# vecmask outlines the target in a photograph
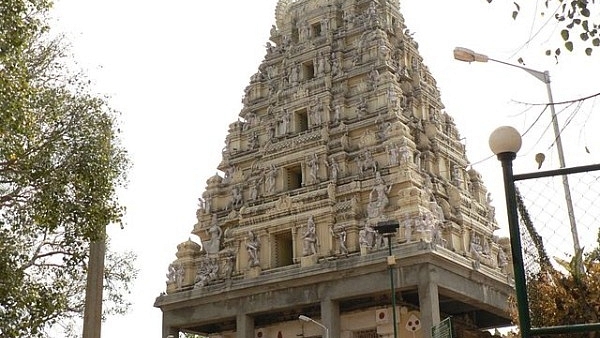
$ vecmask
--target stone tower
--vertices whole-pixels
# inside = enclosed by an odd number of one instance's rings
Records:
[[[300,314],[313,318],[327,327],[331,338],[393,337],[395,316],[397,337],[430,337],[431,327],[451,315],[458,337],[482,337],[481,329],[509,325],[507,299],[512,292],[507,242],[492,235],[497,226],[488,194],[477,171],[471,169],[452,117],[445,112],[436,83],[418,53],[418,46],[406,29],[397,0],[280,0],[264,59],[246,87],[239,119],[230,124],[217,174],[207,180],[192,233],[201,239],[202,247],[189,240],[177,246],[177,259],[169,266],[166,294],[157,297],[155,305],[163,311],[163,337],[180,332],[193,332],[212,337],[275,338],[324,335],[319,326],[297,320]],[[383,223],[400,225],[391,238],[391,250],[376,228]],[[395,286],[392,297],[391,280]]]

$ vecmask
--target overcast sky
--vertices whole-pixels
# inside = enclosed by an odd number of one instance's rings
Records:
[[[110,96],[111,105],[122,113],[123,141],[134,163],[128,188],[121,193],[122,201],[127,207],[125,230],[109,229],[114,250],[132,250],[137,253],[140,275],[134,286],[133,307],[127,316],[109,318],[103,328],[102,337],[131,337],[159,338],[161,334],[161,312],[152,306],[156,296],[165,289],[167,265],[175,259],[176,245],[187,240],[193,227],[198,198],[204,190],[206,180],[216,172],[229,123],[237,120],[244,88],[264,57],[270,28],[274,21],[275,0],[192,1],[188,0],[56,0],[54,14],[57,19],[54,30],[66,34],[79,65],[87,71],[98,92]],[[436,80],[447,112],[453,116],[467,147],[467,156],[482,175],[493,196],[501,229],[499,234],[506,234],[500,163],[491,154],[487,144],[490,131],[501,125],[512,125],[522,132],[537,118],[542,108],[519,103],[546,103],[547,99],[545,84],[521,70],[493,63],[463,63],[453,59],[452,50],[457,46],[467,47],[496,59],[513,63],[521,56],[532,69],[551,71],[555,102],[586,96],[599,91],[600,50],[595,51],[596,56],[564,55],[559,62],[543,54],[554,26],[536,35],[537,27],[546,20],[524,11],[516,23],[511,19],[512,1],[498,0],[491,5],[482,0],[431,1],[403,0],[400,4],[408,27],[419,44],[420,53]],[[569,125],[564,139],[567,165],[597,163],[600,149],[597,137],[598,118],[590,113],[598,106],[592,101],[587,103]],[[549,129],[550,115],[546,112],[531,132],[525,136],[523,148],[515,164],[516,173],[537,170],[534,155],[539,152],[546,152],[545,169],[557,168],[558,161]],[[573,112],[558,112],[561,123]]]

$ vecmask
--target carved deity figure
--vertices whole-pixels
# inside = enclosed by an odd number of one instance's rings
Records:
[[[218,279],[219,266],[216,259],[203,259],[200,263],[194,282],[194,288],[201,288],[213,281]]]
[[[338,104],[334,107],[333,122],[335,123],[339,122],[341,117],[341,111],[342,109],[340,105]]]
[[[243,197],[241,189],[239,186],[234,186],[232,189],[232,207],[236,209],[241,207],[243,204]]]
[[[266,186],[266,191],[269,193],[273,193],[275,190],[276,180],[277,174],[277,170],[274,164],[271,164],[270,168],[269,169],[265,174],[266,176],[265,180]]]
[[[331,57],[331,71],[333,78],[341,73],[341,70],[340,63],[336,54],[332,52]]]
[[[369,249],[372,249],[375,243],[376,237],[376,232],[372,226],[367,222],[368,223],[365,223],[364,227],[359,233],[359,244]]]
[[[378,206],[382,209],[386,207],[389,203],[389,199],[387,195],[390,191],[393,185],[387,186],[381,177],[379,172],[376,172],[375,185],[372,189],[369,196],[369,200],[371,203],[376,202]]]
[[[403,224],[404,228],[404,236],[406,241],[408,242],[412,241],[412,230],[413,224],[412,226],[413,220],[407,215],[406,214],[405,217]]]
[[[321,50],[317,55],[315,62],[315,73],[317,77],[323,76],[325,74],[326,70],[326,63],[327,61],[325,57],[322,52]]]
[[[318,157],[315,153],[313,155],[307,158],[307,165],[309,168],[309,174],[311,178],[311,183],[315,184],[318,183],[318,179],[319,161]]]
[[[488,209],[488,221],[490,222],[490,226],[493,227],[493,223],[495,219],[495,208],[496,207],[492,206],[492,202],[491,193],[488,192],[486,196],[486,205]]]
[[[470,253],[472,257],[474,260],[474,267],[478,269],[481,259],[481,257],[483,249],[480,243],[480,239],[478,235],[472,235],[471,239],[470,248]]]
[[[282,131],[281,131],[283,135],[287,134],[289,131],[291,117],[289,111],[286,109],[285,108],[282,118]]]
[[[346,244],[347,234],[344,226],[341,226],[337,225],[331,228],[330,227],[330,232],[332,236],[332,237],[337,238],[337,240],[339,244],[339,253],[343,255],[344,255],[348,254],[348,250]]]
[[[260,266],[259,253],[260,247],[260,243],[257,237],[253,231],[249,231],[248,236],[246,243],[246,249],[248,253],[248,263],[250,267]]]
[[[168,267],[168,272],[166,275],[167,279],[167,283],[175,283],[177,287],[177,288],[181,288],[181,285],[183,281],[184,271],[183,267],[181,264],[175,263],[171,263]]]
[[[393,166],[398,165],[399,150],[395,143],[391,145],[387,145],[386,148],[388,155],[389,166]]]
[[[308,220],[306,229],[303,236],[303,256],[308,256],[316,254],[317,250],[316,251],[317,241],[316,227],[313,216],[311,215]]]
[[[219,252],[220,246],[220,242],[222,235],[222,230],[218,224],[217,214],[213,214],[212,221],[210,227],[205,231],[209,235],[209,239],[206,243],[202,242],[203,246],[207,253],[211,254],[215,254]]]
[[[497,255],[498,262],[498,266],[502,272],[507,273],[506,268],[508,264],[508,259],[503,249],[501,247],[498,252],[498,257]]]
[[[379,79],[380,75],[377,69],[373,68],[369,73],[368,75],[369,83],[371,87],[373,90],[377,90]]]
[[[339,165],[335,159],[331,158],[326,163],[327,167],[329,168],[330,174],[330,179],[335,182],[337,181],[340,170]]]
[[[403,139],[399,148],[400,158],[400,163],[405,165],[411,162],[411,154],[410,149],[407,143],[406,139]]]
[[[360,119],[368,114],[367,108],[368,110],[368,104],[365,98],[363,97],[362,97],[357,107],[357,114]]]

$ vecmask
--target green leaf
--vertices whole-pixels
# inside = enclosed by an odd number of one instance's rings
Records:
[[[518,11],[514,11],[513,10],[512,15],[513,20],[515,20],[517,17],[519,13]]]
[[[552,55],[551,54],[551,49],[550,51],[549,49],[545,51],[545,55],[548,56]]]
[[[561,36],[564,41],[570,40],[569,39],[569,30],[565,29],[564,28],[561,32]]]
[[[592,40],[592,44],[597,47],[600,46],[600,38],[595,38]]]
[[[590,56],[592,53],[593,49],[589,47],[585,49],[585,51],[586,55]]]
[[[586,8],[583,8],[581,11],[581,15],[585,17],[589,17],[590,15],[590,10]]]
[[[586,41],[590,38],[589,37],[588,33],[584,32],[585,33],[581,33],[580,36],[580,37],[582,41]]]
[[[570,52],[574,51],[573,50],[573,43],[571,41],[567,41],[565,44],[565,48]]]

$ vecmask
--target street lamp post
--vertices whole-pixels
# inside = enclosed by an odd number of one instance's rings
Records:
[[[551,84],[549,71],[540,71],[490,58],[486,55],[477,53],[469,49],[461,47],[456,47],[453,53],[456,60],[467,62],[486,62],[490,61],[517,68],[522,69],[539,80],[545,83],[549,102],[553,128],[558,155],[560,168],[565,168],[565,162],[560,129],[558,124],[551,87]],[[581,251],[573,206],[568,179],[567,175],[562,175],[562,179],[563,187],[573,242],[574,255]],[[579,271],[583,271],[583,265],[578,266]]]
[[[526,287],[526,281],[522,253],[516,197],[516,193],[513,176],[512,163],[515,158],[517,153],[521,146],[522,141],[519,132],[513,127],[500,127],[493,131],[489,139],[489,147],[502,163],[509,228],[511,247],[511,252],[513,259],[513,268],[515,280],[515,288],[517,303],[520,332],[522,338],[529,338],[531,325],[528,307],[528,299]]]
[[[329,329],[324,325],[316,321],[309,317],[304,315],[301,315],[297,318],[300,320],[307,322],[311,322],[321,327],[325,332],[325,338],[329,338]]]
[[[390,278],[391,296],[392,307],[393,321],[393,326],[394,338],[398,338],[397,326],[396,305],[395,293],[394,276],[393,268],[395,264],[395,257],[392,253],[391,237],[393,237],[399,227],[399,221],[386,221],[384,222],[379,222],[374,228],[378,233],[387,238],[388,248],[388,256],[387,261],[389,269]]]

